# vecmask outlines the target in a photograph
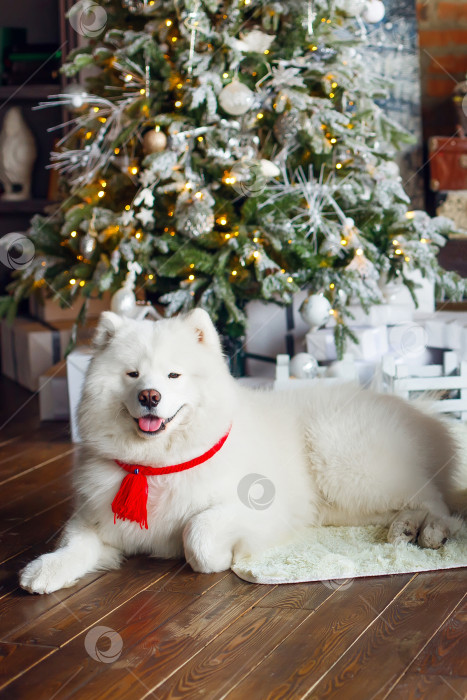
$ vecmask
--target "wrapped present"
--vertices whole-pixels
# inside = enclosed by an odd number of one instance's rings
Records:
[[[354,344],[351,340],[347,344],[346,350],[355,360],[374,361],[379,360],[382,356],[388,352],[388,338],[386,326],[378,326],[374,327],[352,327],[351,329],[358,341],[358,344]],[[331,328],[324,328],[313,331],[309,331],[306,336],[307,351],[316,358],[319,362],[332,361],[337,359],[337,354],[334,337],[334,330]]]
[[[64,354],[71,338],[73,324],[69,322],[57,322],[52,325],[46,325],[39,322],[24,318],[16,318],[12,324],[2,320],[1,329],[2,361],[2,373],[30,390],[35,392],[39,387],[39,377],[55,364],[64,358]]]
[[[54,365],[39,377],[39,401],[40,417],[41,421],[48,420],[64,420],[69,418],[69,407],[66,368],[65,360],[59,363]]]
[[[292,356],[305,348],[305,336],[309,328],[300,316],[299,309],[304,300],[307,296],[307,292],[300,292],[294,296],[292,304],[286,307],[280,306],[274,303],[258,301],[252,301],[247,304],[246,309],[248,320],[245,344],[245,356],[246,374],[250,376],[269,378],[273,379],[275,375],[276,355],[286,353]]]
[[[90,347],[83,346],[79,346],[72,351],[67,357],[66,363],[67,367],[68,392],[71,435],[73,442],[80,442],[80,439],[77,420],[77,413],[85,378],[86,372],[92,357],[92,351]]]
[[[42,289],[38,289],[29,298],[29,312],[32,317],[48,323],[53,323],[57,321],[75,321],[83,302],[82,297],[69,306],[63,308],[52,298],[46,297]],[[110,292],[105,292],[101,298],[89,298],[87,302],[87,312],[86,317],[90,319],[98,317],[102,311],[110,310]]]

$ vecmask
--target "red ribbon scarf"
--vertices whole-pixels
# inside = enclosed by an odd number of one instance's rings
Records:
[[[230,434],[231,426],[226,434],[212,447],[201,455],[191,460],[178,464],[162,467],[150,467],[142,465],[130,464],[115,460],[118,465],[128,473],[123,480],[111,506],[114,514],[114,524],[117,519],[128,520],[138,523],[142,529],[148,529],[147,514],[147,507],[148,489],[147,476],[154,476],[180,472],[193,468],[207,461],[221,449]]]

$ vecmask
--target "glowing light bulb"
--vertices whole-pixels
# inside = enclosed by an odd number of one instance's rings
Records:
[[[167,27],[168,27],[172,26],[173,22],[171,21],[173,20],[167,19],[165,23]]]
[[[86,286],[85,285],[85,281],[83,280],[82,280],[79,282],[79,286],[82,287]]]
[[[260,257],[260,253],[258,251],[254,251],[253,253],[253,257],[257,259]]]
[[[136,175],[138,172],[138,167],[136,166],[134,166],[130,168],[130,170],[131,174]]]
[[[293,278],[289,276],[287,279],[288,284],[289,283],[292,283],[293,282]]]
[[[346,246],[348,242],[344,237],[340,242],[342,246]]]
[[[190,274],[188,278],[191,282],[192,281],[195,279],[195,276],[192,274]]]
[[[71,285],[75,285],[76,283],[76,279],[73,278],[69,280],[69,284]]]
[[[135,237],[135,238],[140,239],[142,236],[142,234],[140,231],[136,232]]]
[[[224,72],[222,76],[225,79],[227,79],[229,76],[228,72]]]
[[[203,193],[201,191],[197,191],[199,192],[196,192],[194,196],[196,197],[194,198],[201,199],[203,197]]]
[[[405,217],[410,220],[411,219],[413,219],[415,215],[415,212],[413,211],[408,211],[405,213]]]
[[[175,107],[178,108],[182,107],[182,101],[178,100],[175,103]]]
[[[356,254],[359,256],[363,255],[363,249],[359,248],[356,250]]]
[[[425,244],[429,241],[425,238],[423,236],[420,240],[420,242],[423,244]]]
[[[337,82],[332,82],[331,85],[331,87],[335,89],[335,88],[339,87],[338,86]]]
[[[401,255],[402,254],[402,250],[399,248],[398,247],[395,251],[396,256],[397,255]]]
[[[154,275],[153,274],[149,274],[148,277],[149,281],[150,280],[154,279]]]
[[[125,83],[126,82],[130,82],[133,78],[134,77],[130,74],[126,74],[124,78]]]
[[[233,270],[231,274],[233,275],[231,276],[235,276],[237,275],[237,271],[235,270]]]
[[[114,149],[114,154],[117,155],[120,153],[120,149],[118,147]]]
[[[98,197],[101,198],[105,195],[105,192],[102,190],[100,190],[97,194]]]
[[[330,139],[330,143],[335,144],[337,141],[337,139],[333,137],[333,138]]]
[[[129,209],[131,208],[129,204],[125,205],[125,210],[127,211],[131,210]]]
[[[264,116],[264,114],[260,112],[260,113],[257,114],[257,119],[262,119]]]
[[[95,106],[94,108],[93,106],[93,110],[95,113],[99,112],[99,107]]]
[[[338,162],[335,167],[337,167],[335,168],[339,170],[343,167],[342,163]]]
[[[78,231],[74,230],[72,232],[71,230],[70,236],[73,238],[77,236],[77,232]]]
[[[334,289],[335,288],[335,284],[333,283],[330,284],[330,289]]]

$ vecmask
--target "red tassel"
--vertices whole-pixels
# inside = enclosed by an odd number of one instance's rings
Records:
[[[123,480],[119,489],[112,503],[112,511],[114,514],[114,524],[117,519],[128,520],[136,522],[140,525],[141,529],[148,529],[147,514],[147,508],[148,486],[146,477],[137,470],[135,472],[127,474]]]

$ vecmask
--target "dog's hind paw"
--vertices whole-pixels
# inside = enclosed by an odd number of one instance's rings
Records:
[[[451,534],[451,531],[448,524],[443,519],[430,516],[428,516],[422,525],[418,539],[418,545],[424,548],[437,549],[446,543]]]
[[[410,516],[399,519],[395,519],[392,523],[389,529],[387,538],[389,543],[395,544],[404,543],[415,543],[417,539],[419,527],[417,520],[413,519]]]
[[[51,593],[60,589],[72,586],[76,582],[76,578],[70,576],[65,570],[59,556],[55,553],[50,553],[41,556],[31,562],[20,572],[19,579],[20,586],[28,592],[42,594],[47,593]]]

